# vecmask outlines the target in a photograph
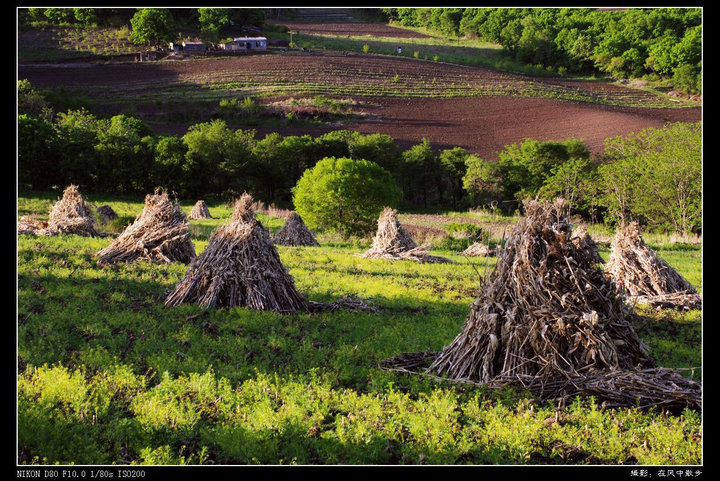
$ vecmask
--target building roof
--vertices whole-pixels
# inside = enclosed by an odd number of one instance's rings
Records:
[[[267,38],[265,37],[236,37],[238,38],[233,38],[233,41],[244,41],[263,40],[267,40]]]

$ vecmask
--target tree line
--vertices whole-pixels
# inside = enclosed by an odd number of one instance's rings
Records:
[[[130,40],[136,45],[154,46],[165,45],[169,42],[178,40],[179,28],[199,29],[201,38],[205,41],[215,43],[219,42],[223,33],[237,33],[242,26],[262,27],[267,17],[268,9],[254,8],[84,8],[31,8],[19,10],[19,26],[56,26],[82,28],[109,27],[120,27],[130,25],[131,31]]]
[[[284,135],[274,132],[257,139],[255,130],[233,129],[220,119],[193,124],[184,135],[156,135],[142,120],[125,114],[101,119],[83,108],[55,113],[46,99],[25,80],[18,81],[18,180],[20,189],[44,190],[78,184],[84,191],[121,194],[144,194],[161,185],[185,198],[209,198],[230,199],[247,189],[259,200],[287,205],[293,200],[293,189],[304,174],[325,158],[348,159],[374,164],[348,167],[352,179],[343,179],[344,189],[362,190],[369,176],[390,180],[373,191],[397,192],[396,201],[404,208],[428,210],[461,209],[477,206],[513,213],[527,197],[551,198],[563,196],[573,212],[593,221],[620,222],[636,219],[654,228],[688,233],[701,229],[702,125],[679,123],[607,139],[603,156],[593,156],[584,141],[573,139],[543,142],[531,139],[504,147],[496,160],[483,159],[462,147],[435,149],[428,139],[404,149],[390,135],[338,130],[319,135]]]
[[[616,78],[672,79],[674,87],[692,93],[699,93],[701,89],[702,45],[702,10],[698,8],[636,8],[612,10],[585,8],[385,8],[384,12],[389,20],[406,26],[423,28],[453,37],[473,37],[499,44],[516,59],[527,64],[536,65],[562,72],[569,72],[585,74],[606,73]]]

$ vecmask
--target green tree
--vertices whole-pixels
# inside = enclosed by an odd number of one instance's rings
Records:
[[[99,123],[96,117],[84,109],[58,113],[55,128],[57,133],[58,151],[58,167],[62,171],[63,183],[74,183],[84,190],[95,190],[101,177],[105,175],[105,170],[98,161],[95,149],[98,137]]]
[[[18,114],[26,114],[31,117],[43,118],[44,120],[53,121],[54,113],[50,105],[43,95],[33,88],[27,79],[22,79],[17,81],[17,104]]]
[[[364,159],[375,163],[392,173],[397,174],[401,160],[400,154],[400,150],[393,138],[388,135],[379,133],[363,135],[364,134],[355,133],[346,140],[349,156],[355,159]]]
[[[442,168],[443,180],[447,185],[447,191],[450,192],[454,208],[458,207],[464,195],[463,183],[463,179],[467,171],[467,159],[471,154],[465,149],[456,146],[455,148],[442,150],[438,157],[440,164]]]
[[[568,215],[579,207],[587,207],[593,202],[587,198],[591,194],[588,185],[591,180],[594,169],[589,159],[581,157],[574,157],[555,167],[551,170],[551,174],[546,180],[538,192],[538,197],[552,200],[557,197],[565,198]]]
[[[231,130],[222,119],[209,122],[192,125],[183,137],[183,142],[187,145],[186,161],[183,165],[187,182],[188,193],[197,196],[210,192],[219,193],[229,189],[240,190],[244,184],[243,175],[252,162],[252,144],[254,137],[254,131]]]
[[[221,30],[230,22],[230,9],[222,8],[198,8],[198,17],[203,38],[207,41],[212,42],[218,42]]]
[[[466,171],[463,177],[463,189],[467,191],[472,201],[479,205],[502,200],[502,194],[500,182],[500,175],[497,162],[493,162],[482,159],[476,155],[472,154],[465,159],[466,167]]]
[[[396,185],[390,173],[373,162],[344,158],[325,157],[311,169],[306,170],[293,190],[293,202],[296,210],[311,228],[324,228],[341,234],[345,236],[366,234],[372,232],[379,214],[385,206],[394,206],[401,196],[401,192]]]
[[[102,174],[98,179],[98,185],[107,191],[126,193],[143,191],[153,187],[148,185],[151,171],[153,149],[149,149],[149,137],[153,134],[147,125],[137,118],[125,115],[118,115],[109,119],[99,121],[99,127],[97,131],[97,142],[94,147],[97,155],[97,161],[102,167]]]
[[[52,23],[60,25],[63,24],[70,24],[74,22],[75,18],[74,9],[70,8],[45,8],[44,13],[45,17]]]
[[[601,203],[609,212],[609,220],[624,223],[630,220],[638,220],[652,227],[669,229],[686,234],[700,227],[702,194],[701,190],[702,178],[701,154],[702,150],[702,133],[701,124],[675,123],[660,129],[649,129],[606,140],[606,163],[598,169],[601,190],[606,194],[600,198]]]
[[[26,114],[20,114],[18,118],[18,140],[17,155],[18,181],[19,185],[36,189],[46,189],[63,183],[62,173],[58,167],[58,147],[57,136],[52,124],[46,119],[32,117]]]
[[[576,139],[570,139],[562,142],[550,141],[543,142],[532,139],[528,139],[520,144],[514,144],[507,146],[499,153],[496,171],[500,178],[503,200],[515,200],[520,201],[527,197],[535,197],[554,169],[572,158],[580,158],[589,159],[590,155],[589,149],[583,141]]]
[[[422,143],[413,146],[402,153],[402,165],[401,184],[406,195],[406,200],[413,203],[421,203],[426,208],[434,193],[438,194],[439,202],[443,201],[443,191],[438,158],[428,139],[424,138]]]
[[[190,190],[186,176],[186,171],[184,167],[187,151],[187,146],[179,136],[160,136],[156,141],[154,145],[153,166],[151,174],[151,180],[154,187],[165,187],[171,191],[180,192],[186,192]]]
[[[701,89],[701,68],[697,66],[688,64],[683,64],[676,68],[673,74],[673,85],[676,89],[695,94],[700,93]]]
[[[149,45],[158,45],[165,44],[175,38],[174,25],[173,17],[168,9],[160,8],[140,8],[130,20],[132,31],[130,37],[131,41],[136,44]]]
[[[78,24],[84,27],[91,27],[97,25],[98,19],[96,9],[92,8],[74,8],[74,17]]]

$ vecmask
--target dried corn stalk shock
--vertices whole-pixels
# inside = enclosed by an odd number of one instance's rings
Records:
[[[296,212],[292,212],[287,218],[285,223],[281,229],[277,232],[273,238],[273,243],[277,245],[292,246],[320,246],[313,234],[308,228],[300,216]]]
[[[165,305],[170,306],[192,303],[206,307],[227,308],[242,306],[255,310],[272,310],[282,313],[334,311],[339,310],[377,312],[376,308],[362,300],[346,298],[330,303],[308,301],[297,291],[293,278],[283,264],[268,232],[255,217],[252,197],[246,192],[236,201],[231,219],[228,223],[217,228],[211,237],[208,246],[189,266],[185,276],[175,287],[165,300]]]
[[[429,255],[427,246],[418,246],[407,231],[398,220],[397,213],[393,208],[386,207],[382,212],[378,220],[378,227],[371,248],[361,255],[361,257],[375,259],[398,260],[411,260],[424,263],[451,263],[452,261],[446,258]]]
[[[206,204],[203,200],[198,200],[191,210],[190,214],[188,216],[189,219],[197,220],[200,219],[211,219],[212,217]]]
[[[674,371],[657,368],[632,326],[632,320],[639,319],[597,264],[596,254],[573,241],[571,227],[564,215],[564,202],[560,199],[553,203],[525,202],[525,214],[512,231],[493,271],[484,281],[480,294],[473,304],[460,334],[438,354],[415,356],[418,366],[422,366],[426,374],[451,380],[495,387],[513,385],[527,389],[544,399],[564,399],[575,395],[604,397],[618,405],[657,404],[699,407],[701,395],[700,384],[684,377]],[[413,355],[406,355],[384,361],[384,368],[407,371],[412,367]]]
[[[185,276],[166,299],[165,304],[169,306],[192,303],[207,307],[229,308],[241,305],[256,310],[273,310],[283,313],[308,311],[308,303],[296,289],[294,280],[282,263],[267,231],[256,218],[252,206],[252,197],[246,192],[236,201],[231,219],[227,224],[218,227],[211,237],[208,246],[189,266]]]
[[[145,198],[145,202],[143,210],[129,226],[115,239],[108,246],[97,253],[99,264],[122,262],[143,259],[153,262],[179,262],[188,263],[195,258],[195,249],[189,234],[189,224],[186,216],[180,209],[177,201],[171,201],[166,192],[156,190],[154,194],[148,194]]]
[[[611,253],[605,270],[606,274],[612,278],[620,291],[624,293],[630,301],[662,308],[666,307],[688,309],[700,309],[702,305],[702,299],[693,286],[643,242],[639,226],[636,222],[631,222],[624,227],[618,229],[611,245]]]
[[[73,234],[92,237],[99,235],[96,229],[97,224],[92,214],[90,206],[85,202],[76,185],[69,185],[64,191],[61,199],[54,204],[49,214],[48,225],[44,235],[63,234]]]

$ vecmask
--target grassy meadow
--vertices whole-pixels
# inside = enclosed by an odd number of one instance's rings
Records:
[[[591,399],[577,399],[562,406],[542,402],[525,393],[458,384],[429,377],[382,370],[379,365],[386,358],[408,352],[439,351],[458,334],[478,290],[480,276],[494,267],[495,258],[466,258],[446,249],[431,252],[453,259],[454,264],[423,264],[362,259],[357,255],[370,245],[370,238],[345,241],[319,231],[320,248],[277,247],[282,261],[295,279],[299,291],[312,301],[330,301],[347,296],[364,299],[379,309],[379,313],[333,312],[288,315],[244,309],[205,310],[197,306],[165,307],[162,301],[187,270],[183,264],[158,265],[146,261],[99,267],[94,254],[109,243],[111,238],[17,236],[18,461],[22,464],[628,464],[681,465],[702,464],[702,420],[699,412],[668,413],[657,409],[606,409]],[[701,379],[701,311],[644,310],[637,330],[660,366],[682,368],[687,376]],[[658,243],[658,253],[691,282],[701,289],[701,251],[699,245]],[[232,209],[222,204],[208,203],[213,219],[189,222],[197,254],[203,251],[214,228],[228,221]],[[118,232],[142,210],[142,200],[87,196],[86,200],[95,206],[109,204],[121,217],[110,229]],[[18,215],[46,216],[57,195],[29,193],[18,198]],[[259,214],[258,218],[273,234],[284,224],[282,219]],[[194,202],[180,204],[187,214]],[[450,220],[473,214],[454,213]],[[492,220],[512,224],[511,217]]]

